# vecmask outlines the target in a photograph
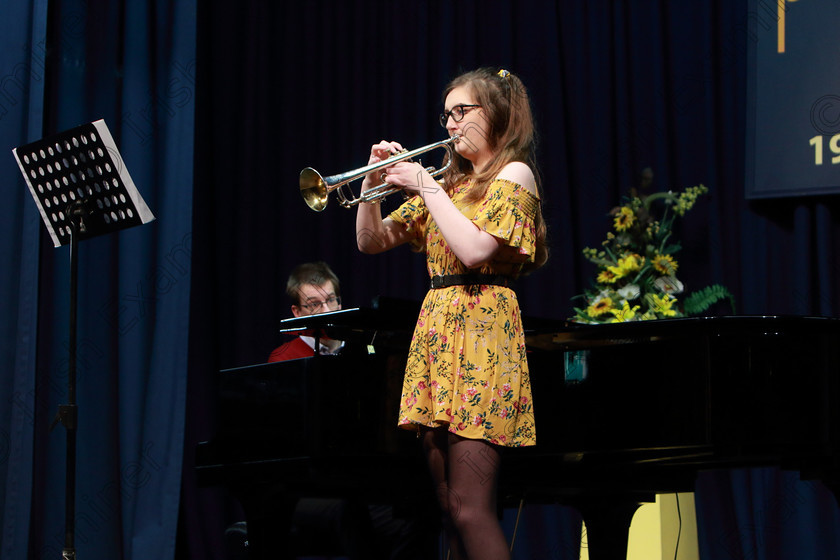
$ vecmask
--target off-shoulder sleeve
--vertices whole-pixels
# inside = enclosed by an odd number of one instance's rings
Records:
[[[517,183],[503,179],[496,179],[488,188],[487,194],[474,215],[473,221],[479,228],[504,241],[506,245],[517,250],[520,255],[529,257],[534,254],[536,239],[536,219],[539,201],[528,189]]]
[[[425,245],[426,230],[429,219],[429,213],[424,201],[420,196],[415,195],[407,200],[388,216],[397,223],[402,225],[406,232],[412,235],[411,241],[409,242],[413,249],[418,250],[422,250]]]

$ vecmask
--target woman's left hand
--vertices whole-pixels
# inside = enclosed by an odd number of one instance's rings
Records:
[[[401,188],[411,194],[418,194],[422,196],[442,189],[440,185],[423,166],[415,162],[399,162],[385,169],[385,182],[399,188]]]

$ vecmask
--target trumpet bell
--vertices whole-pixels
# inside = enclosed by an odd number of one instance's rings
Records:
[[[300,192],[306,204],[313,210],[318,212],[322,211],[326,208],[328,201],[328,189],[326,183],[321,175],[314,168],[308,167],[301,171],[299,180]]]

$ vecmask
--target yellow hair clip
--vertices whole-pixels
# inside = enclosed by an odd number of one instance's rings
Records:
[[[496,74],[500,77],[504,79],[510,76],[510,72],[504,69],[502,69]]]

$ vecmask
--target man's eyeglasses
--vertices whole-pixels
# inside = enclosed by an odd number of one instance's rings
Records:
[[[322,301],[311,300],[300,304],[300,308],[307,310],[310,314],[321,309],[325,306],[330,310],[337,310],[341,303],[341,297],[334,296]]]
[[[439,115],[441,127],[446,128],[449,117],[451,117],[455,123],[460,122],[468,111],[468,109],[479,107],[481,105],[473,104],[459,104],[452,107],[452,109]]]

